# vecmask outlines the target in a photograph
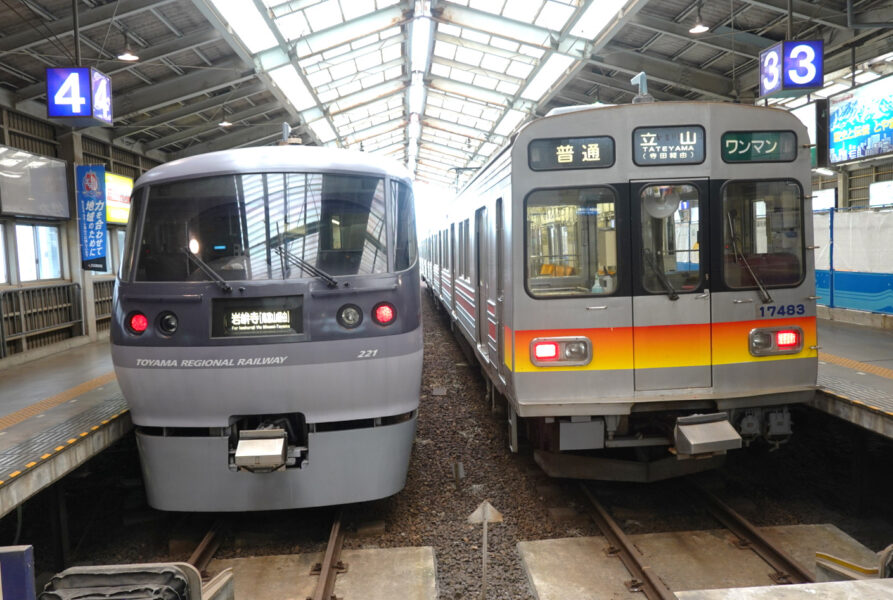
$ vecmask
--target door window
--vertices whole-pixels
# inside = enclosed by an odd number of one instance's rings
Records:
[[[642,285],[646,291],[657,294],[667,294],[673,296],[680,292],[693,291],[700,287],[702,278],[700,259],[700,209],[698,188],[690,184],[645,185],[641,190],[640,195],[642,214]]]

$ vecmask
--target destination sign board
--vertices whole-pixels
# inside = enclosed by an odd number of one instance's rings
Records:
[[[212,337],[250,336],[255,335],[292,335],[302,333],[302,316],[303,302],[301,296],[285,296],[281,297],[218,299],[212,303]]]
[[[615,158],[614,140],[606,136],[593,136],[587,137],[540,139],[531,141],[528,147],[528,159],[531,170],[539,171],[550,170],[604,168],[610,167],[614,164]]]
[[[697,164],[703,162],[705,157],[705,132],[702,126],[643,127],[637,128],[633,131],[633,161],[640,166],[647,166],[677,164]]]
[[[797,158],[797,143],[796,135],[790,131],[737,131],[723,133],[721,140],[721,152],[723,161],[728,163],[751,162],[790,162]]]

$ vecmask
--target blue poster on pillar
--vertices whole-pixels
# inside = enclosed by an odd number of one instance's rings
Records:
[[[105,167],[101,165],[76,166],[77,207],[82,266],[83,270],[106,271],[106,208],[105,185]]]

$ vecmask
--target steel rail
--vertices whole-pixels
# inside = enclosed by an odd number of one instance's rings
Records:
[[[767,538],[756,528],[734,510],[694,481],[688,479],[691,488],[697,491],[705,501],[710,512],[718,521],[735,535],[777,572],[769,576],[778,584],[813,583],[814,579],[812,574],[792,557]]]
[[[641,554],[597,500],[585,484],[580,486],[592,505],[589,515],[603,533],[609,544],[608,554],[618,556],[634,579],[625,584],[632,591],[642,591],[649,600],[677,600],[676,596],[669,588],[653,571],[651,567],[643,564]]]
[[[220,543],[218,538],[218,534],[221,528],[221,521],[216,521],[187,560],[187,562],[191,564],[205,577],[205,570],[219,547]]]
[[[322,563],[313,568],[312,574],[319,574],[319,579],[313,594],[307,600],[335,600],[334,591],[336,576],[346,570],[346,566],[340,560],[341,552],[344,536],[341,526],[341,513],[339,512],[333,523],[329,539]]]

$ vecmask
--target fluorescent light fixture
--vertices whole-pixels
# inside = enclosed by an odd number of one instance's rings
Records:
[[[433,30],[433,23],[432,19],[425,17],[422,17],[413,19],[410,31],[411,45],[410,66],[412,72],[426,72],[428,65],[428,61],[430,56],[429,52]]]
[[[128,44],[128,47],[121,54],[117,55],[117,59],[127,62],[135,62],[139,60],[139,56],[133,54]]]
[[[546,61],[538,72],[521,93],[521,97],[538,102],[542,99],[551,87],[564,73],[569,66],[575,62],[574,58],[561,54],[553,53]]]
[[[422,74],[418,72],[413,74],[409,92],[409,112],[419,114],[423,113],[425,108],[425,98],[426,92],[423,80]]]
[[[812,170],[819,175],[828,176],[836,176],[836,172],[830,169],[822,167],[819,167]]]
[[[594,40],[605,28],[621,11],[627,4],[629,0],[600,0],[598,1],[593,1],[584,13],[571,29],[570,34],[577,37]]]
[[[528,115],[524,112],[513,109],[509,109],[494,130],[494,133],[506,137],[512,133],[517,127]]]
[[[703,24],[699,17],[697,21],[693,27],[689,29],[689,32],[693,34],[698,34],[703,33],[709,31],[709,27]]]
[[[218,126],[226,128],[227,127],[231,127],[233,124],[230,122],[224,117],[218,124]]]
[[[309,123],[310,127],[323,144],[327,143],[336,139],[337,136],[334,130],[327,120],[324,118]]]
[[[253,2],[246,2],[242,0],[210,0],[224,20],[224,25],[233,31],[252,54],[274,47],[279,43]]]
[[[880,75],[874,72],[870,71],[866,71],[855,76],[855,80],[858,84],[862,84],[870,82],[880,78]]]
[[[269,72],[270,76],[294,107],[300,111],[313,107],[316,103],[312,95],[307,87],[302,80],[293,66],[289,64],[273,70]]]
[[[813,96],[817,96],[821,98],[826,98],[838,92],[848,89],[851,86],[844,84],[839,83],[835,83],[831,85],[811,93]]]

